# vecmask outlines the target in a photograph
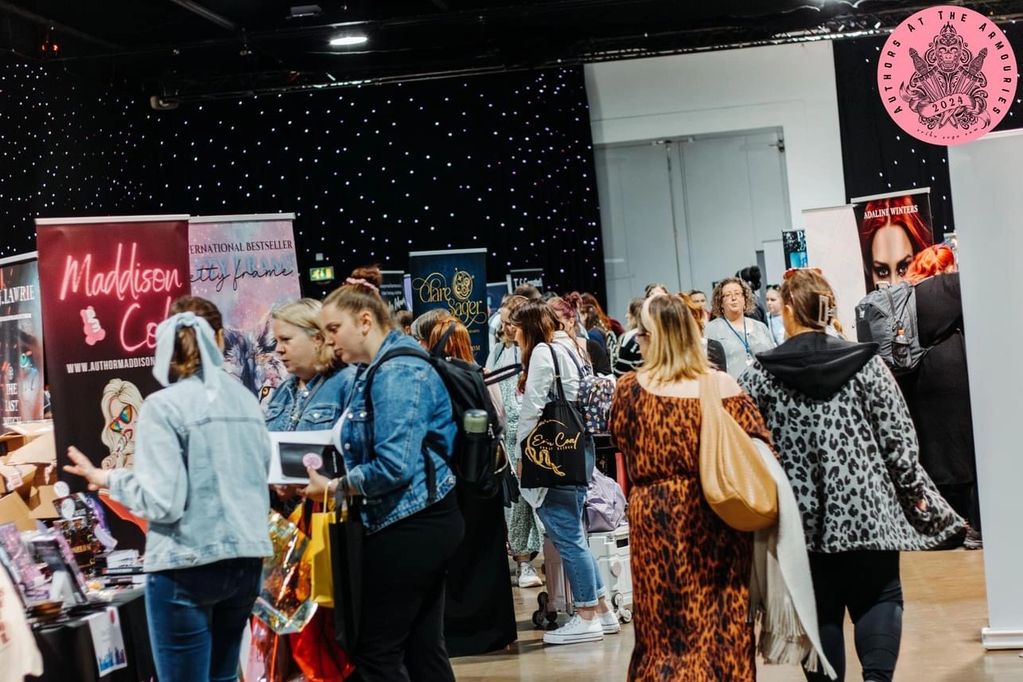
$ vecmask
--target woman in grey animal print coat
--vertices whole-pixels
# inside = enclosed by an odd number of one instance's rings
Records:
[[[816,598],[821,639],[827,657],[843,679],[845,670],[843,627],[845,609],[849,611],[855,627],[856,647],[866,680],[891,681],[901,639],[902,595],[899,571],[899,551],[932,549],[963,530],[963,521],[940,495],[920,463],[918,442],[905,401],[891,373],[876,353],[876,345],[854,343],[826,334],[829,324],[836,324],[834,291],[818,270],[804,269],[787,272],[781,291],[787,341],[775,349],[760,354],[738,381],[757,403],[773,438],[801,511]],[[809,681],[828,679],[821,674],[807,672]]]

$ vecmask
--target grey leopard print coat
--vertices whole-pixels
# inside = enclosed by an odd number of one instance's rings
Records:
[[[800,508],[809,551],[833,553],[857,550],[917,550],[933,548],[962,530],[962,521],[938,492],[918,461],[919,449],[913,423],[902,395],[889,370],[876,355],[828,400],[814,400],[785,385],[757,361],[739,378],[739,383],[753,398],[765,419]],[[927,510],[923,513],[915,507],[919,499],[927,499]]]

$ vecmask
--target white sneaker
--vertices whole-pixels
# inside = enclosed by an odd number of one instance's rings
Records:
[[[603,640],[604,634],[599,617],[586,620],[576,614],[564,626],[552,631],[545,632],[543,638],[544,644],[569,644]]]
[[[543,584],[541,579],[533,566],[530,562],[521,562],[519,565],[519,572],[517,584],[521,588],[539,587]]]
[[[614,611],[610,610],[604,613],[598,615],[598,619],[601,625],[603,633],[606,635],[611,634],[618,634],[621,630],[621,626],[618,618]]]

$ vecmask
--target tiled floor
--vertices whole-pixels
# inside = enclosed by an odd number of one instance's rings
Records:
[[[1023,682],[1023,660],[1017,652],[985,653],[980,644],[980,630],[987,622],[982,552],[956,551],[948,552],[908,553],[902,557],[902,575],[906,603],[902,646],[895,680],[930,682]],[[524,590],[515,589],[520,640],[507,651],[484,656],[454,660],[456,676],[460,682],[503,682],[544,680],[605,682],[624,681],[633,645],[632,626],[627,624],[620,635],[606,637],[603,642],[560,647],[544,647],[530,620],[538,589]],[[763,682],[783,682],[804,680],[802,673],[793,667],[760,666],[758,679]],[[847,638],[848,681],[861,679],[850,633]]]

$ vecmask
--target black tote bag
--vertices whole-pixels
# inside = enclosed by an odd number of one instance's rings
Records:
[[[570,485],[587,485],[586,440],[582,418],[577,408],[566,399],[559,366],[554,348],[549,344],[545,344],[551,353],[554,366],[556,394],[545,406],[537,424],[520,443],[522,458],[522,473],[521,488],[543,488]]]
[[[330,550],[334,597],[335,638],[341,648],[350,655],[353,651],[357,642],[361,615],[363,572],[363,543],[365,534],[361,514],[361,503],[349,501],[339,487],[335,495],[335,511],[334,522],[329,525]]]

